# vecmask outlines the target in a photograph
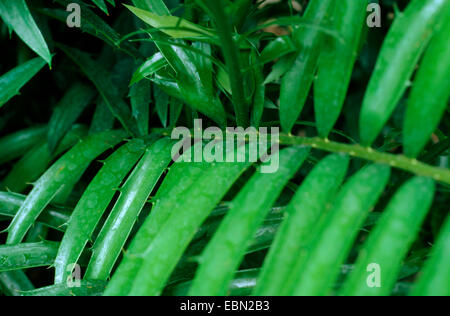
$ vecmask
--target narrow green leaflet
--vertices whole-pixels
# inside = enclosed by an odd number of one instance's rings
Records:
[[[336,29],[343,40],[343,43],[336,38],[331,38],[330,43],[330,47],[326,47],[319,58],[318,70],[317,77],[314,83],[314,98],[315,114],[319,135],[324,138],[328,136],[340,114],[345,100],[351,77],[354,64],[356,60],[360,43],[363,28],[365,24],[367,1],[342,0],[335,7],[333,24]]]
[[[160,294],[171,273],[188,245],[203,222],[239,176],[249,167],[250,163],[180,163],[179,171],[183,171],[181,177],[166,179],[166,193],[157,199],[150,216],[144,223],[131,244],[121,265],[113,277],[105,293],[107,295],[155,295]],[[241,146],[237,152],[245,151],[245,146]]]
[[[6,103],[14,96],[19,94],[19,90],[32,78],[45,66],[45,62],[41,57],[37,57],[16,67],[0,77],[0,108]]]
[[[12,1],[6,0],[0,1],[0,15],[9,28],[14,30],[19,37],[34,51],[46,61],[50,66],[52,57],[44,38],[41,32],[35,22],[29,10],[25,0],[16,0]],[[2,91],[1,86],[0,87],[0,91]]]
[[[148,246],[149,242],[152,241],[171,214],[170,210],[174,208],[178,203],[177,197],[198,181],[199,176],[205,169],[208,165],[203,165],[195,166],[191,163],[178,162],[171,166],[168,173],[156,194],[153,201],[157,201],[157,209],[165,211],[152,211],[149,216],[145,230],[141,229],[137,236],[143,236],[138,238],[134,238],[123,259],[117,270],[114,274],[108,286],[106,294],[111,295],[128,294],[132,286],[132,282],[129,281],[130,276],[134,276],[140,268],[143,261],[142,257],[134,254],[143,253]]]
[[[64,231],[67,223],[70,217],[71,210],[66,208],[51,205],[46,207],[37,219],[37,222],[45,224],[47,226],[60,231]],[[10,217],[14,217],[21,206],[25,200],[26,196],[20,194],[8,192],[0,192],[0,215]]]
[[[353,296],[386,296],[390,294],[397,280],[403,261],[416,238],[424,221],[433,200],[434,192],[434,183],[432,179],[416,177],[407,182],[400,188],[384,211],[382,216],[368,238],[360,253],[353,270],[340,291],[340,295]],[[378,280],[382,283],[372,287],[368,287],[368,272],[379,271]]]
[[[328,295],[338,276],[341,266],[344,262],[351,248],[361,226],[383,191],[389,179],[390,168],[383,165],[369,165],[358,172],[344,185],[334,203],[333,208],[320,226],[313,238],[314,243],[310,247],[308,257],[301,268],[297,270],[301,275],[291,277],[296,280],[294,290],[290,295]]]
[[[16,245],[0,245],[0,272],[15,270],[52,265],[56,255],[59,244],[55,242],[43,241],[44,242],[32,243],[23,243]]]
[[[204,251],[198,259],[200,264],[190,290],[189,295],[197,296],[226,295],[234,274],[238,268],[247,248],[252,240],[255,233],[264,220],[272,205],[276,200],[287,182],[296,172],[308,155],[309,149],[297,147],[289,147],[279,152],[279,169],[275,172],[266,174],[257,172],[247,183],[231,203],[232,206],[216,232]]]
[[[450,3],[446,0],[413,0],[404,12],[397,16],[385,40],[369,83],[363,102],[360,117],[360,135],[362,143],[367,146],[373,143],[390,117],[395,108],[408,86],[409,81],[419,59],[438,25],[438,21],[443,12],[450,10]]]
[[[280,122],[283,130],[287,133],[291,131],[302,110],[306,100],[315,75],[315,72],[319,56],[322,49],[323,40],[325,35],[318,28],[302,28],[296,27],[294,34],[294,39],[299,49],[299,51],[294,62],[282,79],[280,94]],[[317,25],[325,24],[334,10],[335,1],[331,0],[326,0],[322,1],[310,1],[303,18]]]
[[[450,216],[447,216],[447,218],[443,224],[438,237],[431,251],[431,256],[426,263],[411,294],[415,296],[450,296],[450,271],[448,264],[450,261]]]
[[[119,95],[117,89],[115,89],[110,79],[109,74],[101,65],[92,59],[88,54],[73,48],[58,43],[58,47],[64,51],[68,57],[72,59],[77,64],[96,87],[106,104],[114,115],[121,123],[126,130],[133,135],[137,135],[139,134],[137,130],[136,123],[132,116],[130,109],[128,106]]]
[[[90,240],[97,225],[123,180],[134,166],[145,150],[144,141],[137,139],[130,141],[121,147],[105,160],[104,165],[90,183],[74,210],[72,214],[65,234],[62,241],[54,264],[55,268],[55,283],[61,283],[67,279],[67,268],[69,264],[76,263],[88,241]]]
[[[337,155],[330,155],[322,160],[308,175],[290,202],[285,212],[285,218],[279,230],[268,254],[264,262],[263,267],[253,294],[258,296],[275,295],[283,295],[289,292],[288,285],[293,275],[300,273],[294,269],[301,262],[306,260],[304,248],[313,241],[312,237],[320,218],[324,215],[327,204],[331,202],[343,181],[348,167],[349,161],[348,157]]]
[[[121,189],[121,194],[113,208],[100,233],[97,238],[93,247],[93,254],[86,273],[87,279],[94,279],[107,280],[112,269],[123,248],[140,213],[161,176],[169,164],[172,159],[171,152],[173,143],[169,138],[164,138],[152,144],[147,150]]]
[[[450,76],[450,51],[450,10],[448,10],[441,29],[435,34],[426,52],[414,81],[405,116],[404,129],[403,127],[404,142],[403,140],[405,154],[411,157],[417,157],[430,139],[431,134],[435,131],[443,115],[449,99],[450,91],[450,82],[448,79]]]
[[[16,244],[20,243],[33,223],[42,211],[52,200],[64,186],[72,186],[79,178],[92,161],[94,159],[103,152],[119,143],[125,136],[125,131],[119,131],[107,132],[93,135],[88,137],[73,148],[52,165],[40,178],[35,184],[34,188],[29,194],[8,228],[8,233],[7,244]]]

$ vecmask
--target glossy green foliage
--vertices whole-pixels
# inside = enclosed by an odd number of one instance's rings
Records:
[[[351,77],[354,64],[356,60],[361,39],[362,32],[365,22],[367,2],[363,1],[344,0],[335,6],[335,10],[332,23],[338,31],[340,38],[332,38],[331,42],[328,46],[325,44],[320,56],[319,60],[317,77],[314,83],[314,98],[315,116],[319,135],[324,138],[328,136],[340,114],[346,97]]]
[[[383,128],[403,95],[413,72],[420,57],[430,40],[439,23],[443,12],[449,11],[450,3],[445,0],[434,0],[428,1],[416,0],[411,2],[406,10],[397,16],[384,42],[362,104],[360,120],[360,135],[363,145],[371,145]]]
[[[50,65],[52,57],[44,38],[40,30],[36,24],[30,12],[25,0],[18,0],[14,1],[0,1],[0,15],[4,22],[34,51],[40,56]]]
[[[308,93],[314,78],[320,52],[323,47],[324,35],[317,27],[299,27],[294,30],[294,40],[299,49],[294,62],[290,68],[283,77],[280,90],[280,122],[282,127],[285,132],[290,132],[299,116],[307,99]],[[326,1],[314,1],[310,2],[303,17],[307,22],[317,26],[323,26],[329,23],[335,4],[332,0]]]
[[[172,142],[165,138],[157,141],[149,147],[121,189],[121,194],[110,214],[94,244],[92,257],[86,273],[87,278],[105,280],[107,279],[127,239],[138,216],[160,177],[167,167],[171,160],[171,156]]]
[[[45,62],[42,58],[38,57],[18,66],[0,77],[0,108],[13,97],[18,94],[20,89],[44,67]]]
[[[54,152],[51,152],[49,146],[50,142],[42,142],[27,152],[14,166],[6,176],[3,181],[3,185],[5,189],[20,193],[24,191],[28,186],[38,179],[41,174],[47,169],[53,159],[77,143],[81,138],[85,136],[87,132],[85,126],[78,126],[73,128],[61,142]]]
[[[17,245],[6,245],[0,246],[0,272],[43,266],[49,266],[53,264],[59,244],[59,243],[43,241],[38,243],[24,243]]]
[[[450,217],[448,216],[441,228],[441,231],[433,247],[429,260],[427,261],[422,274],[419,278],[418,282],[412,292],[412,295],[419,296],[450,296],[450,272],[448,268],[448,264],[450,256],[450,250],[448,246],[450,241]]]
[[[449,215],[450,157],[448,93],[449,0],[422,0],[382,1],[350,0],[257,1],[247,0],[77,0],[27,1],[0,1],[0,45],[7,48],[0,71],[0,175],[0,295],[47,296],[148,295],[449,295]],[[70,3],[80,5],[80,27],[71,27],[78,17],[77,10],[66,9]],[[55,47],[56,55],[51,68],[41,71]],[[236,132],[245,134],[231,141]]]
[[[370,296],[389,295],[394,287],[403,260],[415,239],[431,205],[434,192],[434,184],[432,180],[423,178],[414,178],[402,186],[392,199],[363,247],[357,260],[354,268],[343,287],[341,294],[346,295],[355,295],[359,296],[366,295]],[[364,273],[376,267],[371,265],[378,265],[381,284],[378,286],[369,287],[367,283],[368,278]]]
[[[286,183],[295,173],[308,155],[308,149],[292,147],[280,152],[280,168],[273,174],[256,173],[242,189],[231,203],[231,207],[220,226],[205,250],[198,259],[200,264],[191,288],[189,294],[199,296],[222,295],[226,294],[234,274],[237,269],[252,238]],[[264,193],[260,192],[258,188],[264,188]]]
[[[307,260],[300,263],[304,266],[299,270],[300,274],[291,277],[296,280],[292,295],[328,295],[339,273],[340,267],[348,254],[360,228],[371,209],[376,203],[389,179],[390,170],[387,166],[375,165],[370,165],[361,170],[344,185],[336,199],[333,207],[315,232],[315,238],[308,251]]]
[[[69,186],[77,181],[88,166],[96,157],[107,149],[111,148],[123,139],[124,135],[124,131],[118,131],[111,133],[103,133],[93,135],[84,140],[63,156],[44,173],[35,184],[33,189],[24,202],[11,223],[8,229],[8,244],[15,244],[20,243],[28,230],[45,207],[64,186]]]
[[[418,72],[414,81],[405,116],[403,141],[405,154],[412,157],[417,157],[428,142],[431,135],[435,130],[442,118],[449,99],[450,87],[448,79],[450,75],[450,59],[446,57],[450,56],[450,10],[447,10],[447,14],[442,22],[442,28],[434,35],[422,61]]]
[[[139,140],[133,140],[124,145],[120,148],[105,161],[103,166],[86,190],[71,215],[66,232],[64,236],[58,251],[58,255],[55,261],[55,283],[60,283],[67,279],[66,273],[68,264],[76,263],[84,248],[87,243],[92,237],[94,231],[103,214],[121,183],[143,153],[145,147],[143,141]],[[99,192],[103,193],[99,197]]]
[[[254,295],[279,295],[288,294],[289,290],[287,286],[290,282],[291,277],[297,273],[296,268],[297,263],[305,260],[304,256],[305,252],[302,253],[302,249],[312,241],[313,233],[321,216],[324,216],[325,210],[327,205],[332,199],[342,182],[348,166],[348,158],[337,155],[331,155],[322,160],[307,177],[290,202],[285,212],[285,219],[278,232],[264,263],[262,270],[259,276]]]

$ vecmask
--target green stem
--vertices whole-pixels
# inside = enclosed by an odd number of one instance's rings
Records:
[[[334,142],[317,137],[313,138],[297,137],[284,134],[280,134],[280,144],[289,145],[303,145],[318,149],[336,153],[348,154],[354,157],[372,161],[376,163],[386,164],[392,167],[410,172],[420,176],[430,177],[437,181],[450,185],[450,170],[432,166],[421,162],[416,159],[410,158],[403,155],[395,155],[377,151],[369,147],[364,147],[360,145],[352,145]]]
[[[366,147],[356,144],[347,144],[331,141],[327,139],[316,137],[311,138],[307,137],[301,137],[285,134],[279,134],[279,143],[282,145],[308,146],[317,149],[335,153],[347,154],[353,157],[370,161],[376,163],[385,164],[397,169],[404,170],[419,176],[428,177],[445,184],[450,185],[450,171],[449,169],[432,166],[415,159],[399,154],[396,155],[378,151],[370,147]],[[168,136],[172,133],[170,129],[153,129],[152,132]],[[246,137],[251,136],[247,133]],[[193,133],[190,134],[193,138]]]

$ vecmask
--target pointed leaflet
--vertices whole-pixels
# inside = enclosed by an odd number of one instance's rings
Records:
[[[290,278],[298,273],[295,269],[298,262],[305,260],[305,255],[304,247],[313,241],[312,237],[320,218],[324,215],[327,204],[331,202],[333,198],[340,186],[345,176],[348,167],[349,161],[348,157],[337,155],[330,155],[318,163],[303,182],[290,202],[286,210],[285,218],[266,257],[253,294],[258,296],[275,295],[283,295],[288,293],[287,285]]]
[[[331,38],[330,43],[331,47],[326,47],[319,58],[317,78],[314,83],[314,106],[318,132],[321,137],[326,138],[332,129],[341,112],[349,85],[354,64],[356,59],[363,28],[365,25],[366,9],[367,5],[366,1],[343,0],[336,5],[332,23],[344,41],[340,41],[336,38]]]
[[[86,278],[93,279],[107,280],[113,267],[121,252],[125,244],[138,217],[159,179],[169,164],[172,158],[171,151],[173,143],[169,138],[164,138],[157,141],[148,147],[144,155],[124,184],[121,189],[121,193],[93,246],[93,253],[86,272]]]
[[[280,94],[280,120],[282,128],[286,133],[291,131],[302,110],[307,98],[312,83],[314,78],[318,59],[322,48],[323,40],[325,35],[317,28],[308,28],[300,26],[296,28],[293,36],[297,46],[299,47],[299,51],[293,64],[284,76],[282,80]],[[317,25],[321,25],[325,24],[334,10],[335,0],[325,0],[321,1],[310,1],[304,15],[304,19]]]
[[[71,186],[79,177],[94,159],[104,151],[114,146],[122,140],[125,135],[125,131],[113,131],[93,135],[88,137],[73,148],[52,165],[39,179],[12,221],[8,229],[8,233],[7,244],[14,244],[20,243],[33,223],[42,211],[51,201],[60,190],[65,186]]]
[[[145,149],[143,140],[136,139],[129,142],[122,146],[106,159],[103,166],[91,182],[83,194],[72,214],[62,241],[54,264],[55,268],[55,283],[59,283],[64,282],[67,278],[67,274],[72,273],[67,271],[67,266],[72,263],[76,263],[87,243],[90,239],[105,210],[110,203],[118,187],[141,156]]]
[[[104,12],[108,15],[109,15],[107,7],[104,1],[105,0],[91,0],[92,2]]]
[[[340,294],[347,296],[385,296],[390,295],[400,272],[403,261],[408,253],[413,242],[415,241],[433,200],[434,192],[434,183],[432,179],[416,177],[405,183],[397,192],[388,204],[376,226],[370,233],[368,239],[365,243],[355,264],[354,268],[341,289]],[[380,270],[380,280],[382,283],[380,287],[369,287],[367,283],[368,274],[367,269],[373,263],[377,264]]]
[[[151,98],[151,87],[150,82],[146,81],[141,81],[131,86],[129,95],[131,103],[132,110],[132,114],[135,119],[137,123],[137,126],[141,135],[147,135],[149,131],[150,106]]]
[[[46,266],[52,265],[55,258],[59,243],[54,242],[44,241],[45,242],[29,243],[24,243],[17,245],[0,245],[0,272]]]
[[[11,70],[5,74],[0,77],[0,108],[13,97],[18,94],[20,89],[32,78],[42,69],[46,62],[41,58],[37,57],[22,64]]]
[[[40,216],[37,218],[37,222],[45,224],[47,226],[56,230],[62,231],[66,230],[64,226],[68,221],[70,217],[70,209],[51,205],[44,209]],[[19,194],[7,192],[0,192],[0,214],[9,217],[14,217],[17,212],[25,200],[26,196]]]
[[[301,274],[292,276],[294,282],[294,291],[289,295],[328,295],[338,276],[341,266],[344,262],[357,236],[359,230],[370,211],[374,206],[382,193],[389,179],[390,168],[383,165],[369,165],[358,172],[344,185],[333,204],[332,209],[315,233],[309,249],[307,259],[303,263],[303,267],[296,270]]]
[[[196,273],[189,295],[197,296],[226,295],[234,274],[243,258],[245,251],[257,230],[264,220],[273,203],[275,202],[285,185],[296,172],[308,155],[309,149],[297,147],[289,147],[279,152],[279,168],[276,172],[265,174],[257,172],[242,189],[232,202],[232,206],[199,259],[200,265]]]
[[[386,37],[364,97],[360,117],[360,135],[362,143],[367,146],[371,145],[375,140],[388,120],[405,91],[412,74],[421,55],[438,25],[438,21],[443,12],[450,9],[450,2],[446,0],[412,0],[405,11],[397,16]]]
[[[414,81],[411,93],[409,98],[405,116],[403,135],[404,150],[405,154],[411,157],[417,157],[430,139],[431,134],[435,131],[443,115],[449,99],[450,91],[450,54],[450,11],[449,9],[442,23],[442,27],[434,36],[426,52]]]
[[[46,61],[50,66],[52,57],[45,41],[29,10],[25,0],[2,0],[0,3],[0,15],[9,28],[14,30],[19,37],[34,51]]]

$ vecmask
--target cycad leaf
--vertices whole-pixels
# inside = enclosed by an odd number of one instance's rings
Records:
[[[415,239],[426,216],[433,200],[434,192],[434,184],[433,180],[425,178],[414,178],[402,186],[391,200],[378,223],[374,229],[369,235],[368,239],[362,249],[353,270],[340,291],[342,295],[363,296],[385,296],[390,294],[394,286],[401,268],[402,263]],[[371,287],[367,286],[367,270],[370,265],[376,263],[380,272],[380,279],[382,283],[380,287]]]
[[[13,69],[0,77],[0,108],[13,97],[18,94],[20,89],[32,78],[42,69],[46,62],[41,58],[37,57],[22,64]]]
[[[91,135],[82,142],[78,144],[63,156],[44,173],[36,183],[34,187],[12,221],[8,229],[8,235],[7,244],[14,244],[20,243],[35,220],[46,206],[50,203],[57,193],[65,186],[72,186],[75,182],[88,166],[99,154],[112,147],[122,140],[125,135],[125,131],[114,131]]]
[[[292,276],[300,273],[295,270],[296,265],[301,261],[305,261],[305,252],[301,249],[313,241],[312,237],[315,229],[320,218],[324,214],[327,204],[331,202],[345,176],[349,161],[348,157],[337,155],[330,155],[324,159],[312,170],[299,188],[287,207],[285,219],[277,234],[274,242],[265,260],[254,294],[257,295],[281,295],[289,293],[288,285]]]
[[[375,140],[388,120],[405,91],[412,74],[423,51],[426,47],[436,28],[438,20],[443,12],[450,10],[450,2],[443,0],[432,0],[428,1],[418,0],[413,0],[404,12],[397,16],[385,40],[369,83],[363,102],[360,117],[360,135],[363,145],[371,145]]]
[[[88,186],[73,212],[71,217],[65,234],[62,241],[54,264],[55,268],[55,283],[63,283],[67,278],[67,274],[72,272],[67,272],[67,266],[72,263],[76,263],[80,256],[85,246],[91,237],[94,230],[100,219],[123,180],[141,156],[145,148],[143,140],[132,140],[118,149],[109,157],[105,161],[103,166]]]
[[[55,258],[59,243],[44,241],[46,242],[30,243],[24,243],[17,245],[4,245],[0,246],[0,272],[15,270],[52,265]]]
[[[70,210],[66,208],[58,207],[50,205],[43,211],[36,221],[42,223],[51,228],[61,231],[65,230],[65,225],[68,221],[70,217]],[[0,214],[9,217],[14,217],[21,206],[25,200],[26,196],[20,194],[8,192],[0,192]]]
[[[403,133],[405,154],[412,157],[417,157],[429,140],[431,135],[438,125],[444,113],[450,94],[450,86],[448,78],[450,77],[450,44],[450,10],[448,10],[441,29],[434,36],[426,52],[414,81],[406,112]]]
[[[153,295],[160,294],[171,273],[197,230],[212,210],[222,198],[237,178],[249,167],[250,163],[229,163],[225,164],[178,162],[171,169],[156,197],[156,203],[150,215],[138,232],[128,250],[119,268],[113,276],[105,294],[110,295],[126,294],[135,295]],[[245,146],[240,146],[238,152],[245,150]]]
[[[245,251],[258,228],[262,223],[269,210],[281,192],[284,186],[296,172],[308,155],[308,149],[296,147],[291,147],[280,151],[279,156],[279,169],[273,173],[256,173],[243,188],[232,202],[232,206],[221,224],[199,259],[200,264],[188,295],[200,296],[221,295],[226,295],[234,274],[243,258]]]
[[[45,41],[29,10],[25,0],[16,0],[12,1],[4,0],[0,2],[0,15],[9,28],[14,30],[21,39],[34,51],[40,56],[50,65],[52,57]]]
[[[152,144],[147,150],[121,189],[121,193],[93,246],[93,254],[86,272],[87,279],[94,279],[107,280],[113,267],[121,252],[131,232],[136,220],[161,176],[169,164],[172,158],[171,154],[172,144],[171,139],[163,138]]]
[[[328,295],[339,274],[340,268],[347,256],[357,236],[359,230],[370,211],[373,208],[389,180],[390,168],[382,165],[369,165],[358,172],[344,185],[334,203],[333,208],[325,218],[314,236],[314,242],[310,247],[308,258],[299,270],[300,275],[292,277],[296,280],[293,295]]]

